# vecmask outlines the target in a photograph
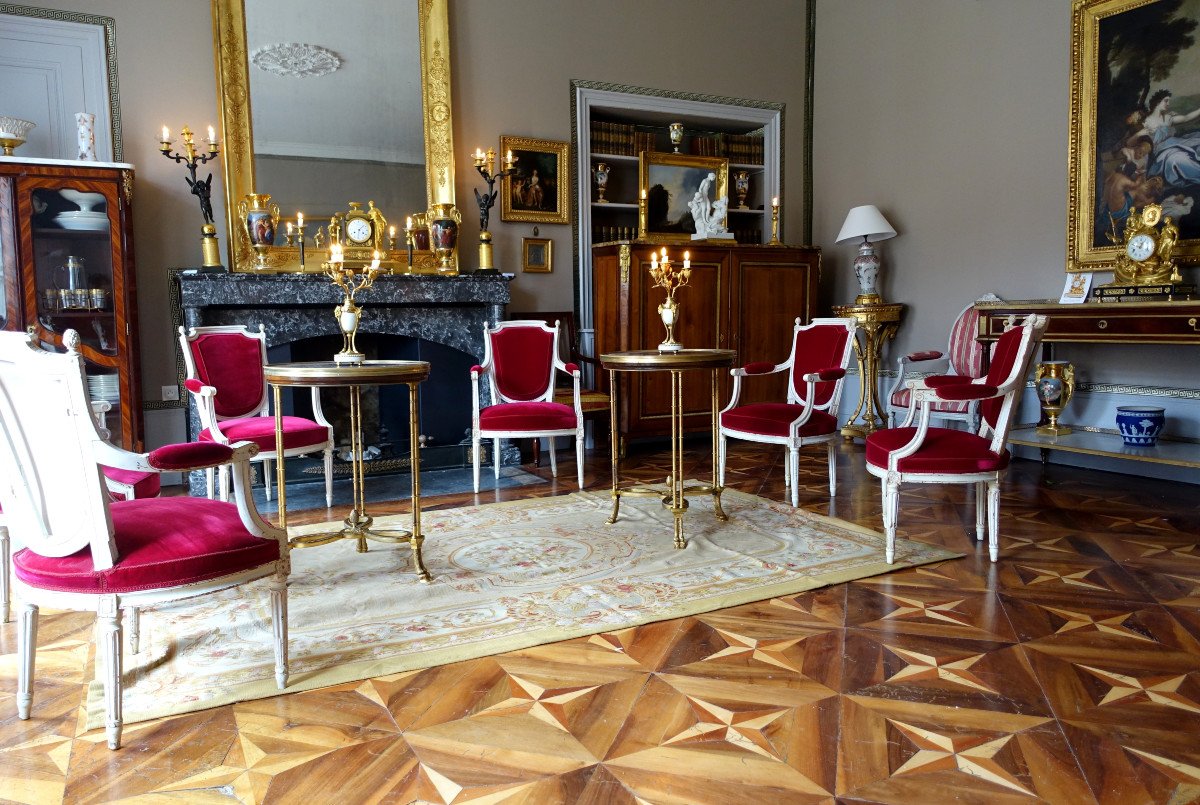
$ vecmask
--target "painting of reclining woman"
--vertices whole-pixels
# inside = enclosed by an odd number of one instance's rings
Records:
[[[1162,204],[1164,214],[1178,225],[1181,239],[1200,239],[1200,210],[1194,209],[1200,186],[1200,49],[1196,38],[1200,22],[1200,0],[1161,0],[1136,6],[1098,20],[1095,121],[1095,215],[1091,246],[1097,248],[1119,244],[1131,211],[1150,203]]]

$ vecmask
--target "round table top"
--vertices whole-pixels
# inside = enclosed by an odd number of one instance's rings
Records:
[[[360,364],[338,364],[332,361],[302,362],[263,365],[264,375],[267,383],[283,386],[334,386],[379,385],[420,382],[428,378],[430,373],[430,364],[425,361],[397,360],[367,360]]]
[[[720,349],[682,349],[677,351],[639,350],[600,354],[600,362],[606,369],[622,371],[653,371],[732,367],[736,354],[734,350]]]

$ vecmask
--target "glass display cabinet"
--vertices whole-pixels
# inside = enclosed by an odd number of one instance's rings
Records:
[[[2,310],[4,330],[22,330],[32,327],[43,343],[61,349],[63,332],[72,328],[80,334],[91,399],[112,405],[105,422],[114,443],[133,450],[142,450],[143,434],[131,208],[133,180],[132,165],[114,163],[92,163],[58,160],[0,158],[0,263],[3,269]]]

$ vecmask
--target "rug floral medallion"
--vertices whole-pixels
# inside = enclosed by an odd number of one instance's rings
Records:
[[[366,554],[357,553],[351,541],[293,550],[289,594],[290,692],[443,664],[728,607],[959,556],[939,547],[899,540],[895,564],[885,564],[881,533],[728,489],[721,499],[729,521],[716,520],[708,496],[692,498],[683,526],[690,545],[681,550],[672,546],[672,514],[652,498],[623,501],[617,523],[607,525],[612,503],[607,491],[505,502],[423,513],[424,559],[435,580],[427,585],[415,580],[409,546],[373,543]],[[126,723],[275,695],[267,588],[262,582],[142,613],[141,651],[125,657],[124,716]],[[89,692],[88,727],[103,723],[103,690],[94,682]],[[376,528],[403,527],[407,516],[377,518]],[[293,534],[320,532],[320,525],[292,529]]]

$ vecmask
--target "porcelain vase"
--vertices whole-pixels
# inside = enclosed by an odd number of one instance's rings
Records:
[[[1117,406],[1116,424],[1125,444],[1129,446],[1148,447],[1155,446],[1165,423],[1165,409],[1157,406]]]
[[[430,208],[427,217],[431,248],[440,262],[439,273],[453,274],[457,273],[454,258],[462,215],[453,204],[439,203]]]
[[[1041,362],[1037,365],[1035,373],[1035,387],[1037,396],[1047,423],[1039,426],[1037,430],[1039,434],[1057,436],[1071,433],[1071,428],[1060,424],[1059,419],[1063,410],[1073,396],[1075,383],[1073,366],[1069,361],[1058,360]]]
[[[81,161],[96,161],[94,128],[95,120],[95,114],[80,112],[75,115],[77,126],[77,159]]]

